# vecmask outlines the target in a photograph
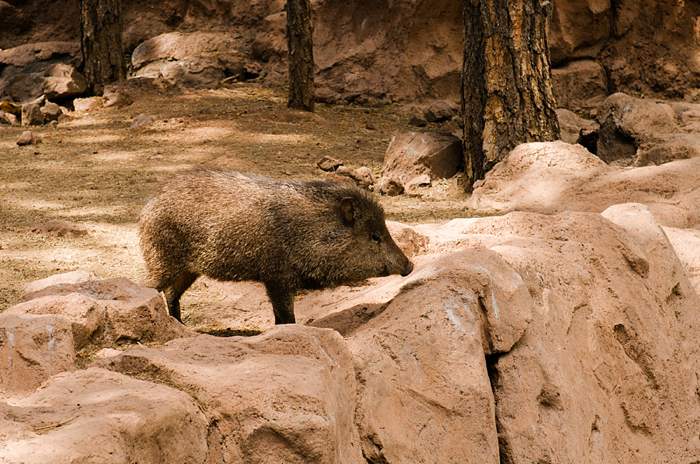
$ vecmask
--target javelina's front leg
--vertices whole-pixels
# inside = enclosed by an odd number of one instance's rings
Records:
[[[275,324],[288,324],[295,323],[294,308],[294,296],[295,292],[283,284],[275,283],[265,283],[267,293],[272,305],[275,317]]]

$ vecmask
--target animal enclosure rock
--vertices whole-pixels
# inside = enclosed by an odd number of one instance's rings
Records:
[[[141,464],[172,463],[184,464],[205,461],[207,454],[207,439],[208,423],[195,401],[187,394],[163,385],[139,380],[102,369],[90,369],[56,375],[33,394],[0,399],[0,462],[24,464],[94,462],[109,464],[136,462]]]
[[[79,94],[85,91],[86,85],[83,77],[74,67],[78,62],[80,54],[79,44],[75,42],[40,42],[31,43],[0,51],[0,97],[9,97],[12,101],[25,102],[45,94],[51,98],[60,97],[67,97]]]
[[[23,126],[40,125],[45,122],[45,117],[41,110],[41,108],[45,101],[45,96],[42,95],[41,97],[23,104],[21,108],[21,122]]]
[[[97,96],[95,97],[81,98],[77,98],[73,100],[73,106],[75,111],[80,112],[86,112],[97,109],[103,106],[105,102],[105,98]]]
[[[664,163],[676,159],[686,159],[700,156],[700,117],[700,104],[693,104],[657,101],[632,97],[622,93],[617,93],[607,98],[601,108],[597,118],[601,125],[597,147],[597,154],[603,160],[625,165],[632,164],[639,166]]]
[[[406,132],[394,136],[385,154],[380,185],[380,192],[387,194],[393,193],[397,190],[389,185],[398,184],[405,189],[412,179],[425,174],[432,180],[440,178],[448,178],[456,174],[462,162],[462,148],[461,141],[455,136],[423,132]]]
[[[17,139],[16,144],[19,146],[25,146],[39,143],[41,139],[31,131],[23,131],[19,138]]]
[[[173,341],[161,347],[131,349],[114,357],[105,358],[100,364],[128,375],[141,375],[165,382],[192,395],[198,403],[204,405],[204,412],[211,423],[208,442],[210,459],[214,462],[344,463],[361,462],[362,458],[353,415],[356,387],[352,358],[342,338],[335,331],[293,325],[276,328],[256,337],[221,338],[203,335]]]
[[[60,283],[26,294],[24,302],[7,309],[2,314],[25,315],[52,315],[63,318],[71,324],[76,352],[87,348],[93,350],[116,344],[142,342],[166,341],[190,333],[186,328],[169,317],[161,296],[154,290],[140,287],[124,278],[82,281],[77,283]]]
[[[75,353],[73,334],[70,322],[59,315],[43,315],[15,314],[4,312],[0,316],[0,398],[4,395],[31,392],[52,375],[68,370],[74,369]]]
[[[134,50],[131,60],[134,77],[162,78],[174,84],[198,87],[216,87],[227,76],[243,76],[245,69],[245,56],[240,52],[232,34],[215,32],[194,32],[190,33],[170,32],[149,39],[142,43]]]
[[[681,160],[661,165],[628,169],[609,166],[580,146],[561,142],[522,144],[512,151],[506,159],[494,167],[476,187],[469,201],[471,208],[485,212],[522,210],[548,213],[567,210],[600,212],[617,203],[635,202],[647,205],[659,222],[663,225],[682,228],[700,226],[700,192],[696,187],[700,182],[700,158]]]

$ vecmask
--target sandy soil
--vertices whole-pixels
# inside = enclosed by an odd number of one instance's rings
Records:
[[[172,96],[145,96],[124,109],[104,109],[63,119],[58,126],[31,128],[44,139],[38,146],[18,147],[15,143],[23,128],[0,127],[0,311],[18,301],[23,283],[57,273],[78,269],[91,271],[101,277],[124,276],[140,282],[144,271],[137,243],[136,221],[143,203],[174,173],[198,166],[262,173],[280,177],[312,178],[323,176],[314,163],[326,154],[343,160],[350,166],[368,165],[378,175],[384,153],[392,135],[401,130],[416,130],[407,124],[406,114],[398,107],[368,108],[319,105],[316,115],[287,110],[283,92],[248,84],[226,89],[189,92]],[[464,195],[452,184],[446,183],[435,190],[442,193],[430,198],[382,198],[388,217],[411,222],[423,222],[468,215]],[[182,305],[196,307],[199,299],[207,299],[206,282],[200,281]],[[131,119],[142,112],[156,118],[151,126],[130,130]]]

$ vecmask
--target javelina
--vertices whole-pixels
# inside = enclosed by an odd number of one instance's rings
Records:
[[[293,304],[295,293],[301,289],[319,289],[374,277],[395,274],[408,275],[414,266],[395,243],[387,230],[382,208],[370,194],[351,185],[324,181],[297,182],[233,173],[202,171],[177,178],[143,208],[139,224],[140,242],[152,287],[164,292],[171,315],[180,321],[179,299],[200,275],[227,281],[251,280],[263,283],[273,307],[276,324],[295,323]]]

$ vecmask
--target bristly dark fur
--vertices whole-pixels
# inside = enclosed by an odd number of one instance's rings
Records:
[[[274,308],[276,324],[294,322],[293,297],[298,289],[323,288],[393,273],[408,274],[413,266],[395,243],[386,228],[383,210],[371,194],[348,184],[324,181],[285,181],[234,172],[200,170],[177,178],[164,188],[163,192],[144,207],[139,224],[140,241],[152,286],[165,292],[171,314],[179,319],[179,298],[200,274],[221,280],[250,280],[264,283]]]

